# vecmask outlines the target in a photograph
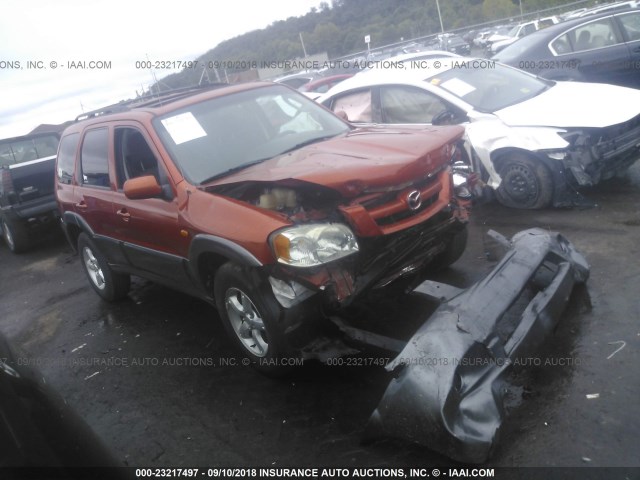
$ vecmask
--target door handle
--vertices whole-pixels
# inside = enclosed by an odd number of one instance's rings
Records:
[[[125,208],[121,208],[123,209],[120,209],[116,212],[118,216],[119,216],[126,222],[128,222],[130,218],[131,215],[130,214]]]
[[[75,207],[81,209],[85,209],[87,208],[87,204],[83,201],[80,202],[75,204]]]

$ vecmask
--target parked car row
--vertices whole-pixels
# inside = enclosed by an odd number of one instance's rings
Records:
[[[493,55],[522,38],[534,32],[555,24],[559,23],[560,20],[556,17],[552,16],[519,24],[514,26],[505,33],[497,32],[490,36],[487,40],[485,46],[488,56]]]

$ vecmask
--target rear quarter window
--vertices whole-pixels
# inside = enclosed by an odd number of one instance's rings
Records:
[[[75,157],[80,134],[75,133],[64,137],[60,143],[57,160],[57,165],[56,174],[60,183],[69,184],[71,183],[73,177],[75,164]]]
[[[617,16],[623,27],[625,33],[627,37],[627,41],[636,41],[640,40],[640,11],[621,15]]]

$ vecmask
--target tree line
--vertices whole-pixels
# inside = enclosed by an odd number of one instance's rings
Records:
[[[382,46],[439,33],[441,29],[436,0],[331,0],[331,4],[324,2],[304,15],[274,22],[266,28],[249,32],[222,42],[197,59],[204,65],[216,63],[235,63],[239,65],[302,58],[305,53],[309,55],[326,52],[330,58],[337,58],[365,50],[367,46],[364,42],[365,34],[370,36],[372,49]],[[505,18],[519,19],[521,5],[525,14],[548,8],[574,3],[567,0],[439,0],[440,11],[445,32]],[[162,79],[163,88],[173,88],[198,84],[203,79],[203,71],[195,69],[186,69]],[[211,82],[217,79],[216,72],[212,70],[204,73]],[[574,6],[590,6],[591,2]]]

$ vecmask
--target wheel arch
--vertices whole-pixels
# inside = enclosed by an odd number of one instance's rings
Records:
[[[189,252],[189,260],[194,276],[209,295],[213,293],[214,280],[216,273],[221,266],[228,262],[232,262],[244,267],[258,268],[263,266],[262,262],[256,258],[253,254],[243,247],[235,243],[224,238],[213,235],[201,234],[193,238]]]
[[[78,243],[78,239],[81,233],[86,233],[90,238],[94,238],[94,231],[89,225],[81,216],[74,212],[65,212],[62,216],[63,224],[62,222],[63,230],[68,242],[75,253],[78,253],[77,245]]]
[[[550,160],[543,155],[541,155],[526,149],[514,147],[502,147],[491,152],[491,160],[497,172],[498,172],[509,155],[516,154],[521,154],[536,161],[543,163],[550,171],[554,171],[556,169]]]

